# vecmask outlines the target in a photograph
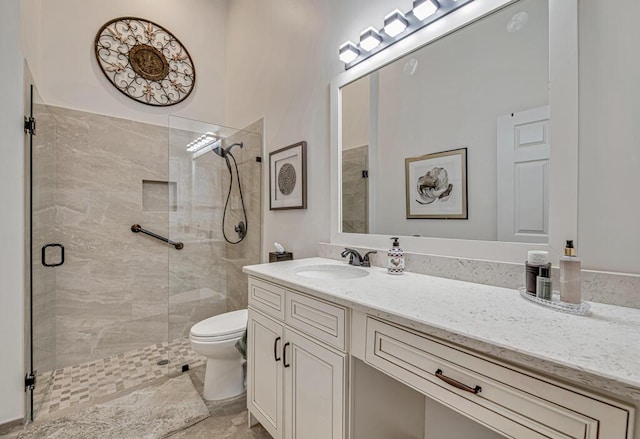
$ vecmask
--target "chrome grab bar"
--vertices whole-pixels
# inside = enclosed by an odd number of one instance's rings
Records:
[[[169,239],[147,230],[143,228],[138,224],[133,224],[131,227],[131,231],[135,233],[142,233],[162,241],[174,246],[176,250],[180,250],[184,248],[184,244],[180,242],[176,242],[169,240]]]

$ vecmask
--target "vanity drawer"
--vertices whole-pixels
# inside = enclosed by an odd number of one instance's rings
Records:
[[[365,358],[368,363],[445,405],[510,438],[529,438],[632,439],[631,432],[633,428],[633,408],[592,394],[580,393],[530,373],[516,370],[512,366],[503,365],[418,333],[369,317],[366,323],[366,347]]]
[[[311,297],[288,290],[285,320],[286,324],[299,330],[342,351],[346,351],[345,336],[346,309]]]
[[[282,321],[284,320],[285,300],[285,289],[279,286],[254,278],[250,277],[248,291],[248,304],[255,309],[259,310],[270,316]]]

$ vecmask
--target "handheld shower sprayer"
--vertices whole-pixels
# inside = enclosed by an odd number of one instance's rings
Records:
[[[248,221],[246,209],[245,207],[237,161],[231,151],[236,146],[243,148],[243,142],[237,142],[230,145],[225,148],[223,146],[223,139],[217,133],[207,132],[196,139],[187,145],[187,151],[192,152],[194,159],[210,151],[225,159],[226,165],[228,169],[230,177],[229,186],[223,213],[222,226],[222,230],[224,238],[229,244],[237,244],[243,241],[248,232]],[[225,226],[226,217],[234,180],[231,162],[229,156],[234,164],[244,221],[240,220],[238,224],[234,226],[234,230],[238,235],[239,239],[235,241],[231,241],[226,235]]]
[[[225,159],[227,166],[228,169],[231,173],[231,164],[229,160],[228,155],[230,155],[230,152],[233,147],[238,146],[242,149],[243,147],[243,142],[238,142],[240,143],[234,143],[224,149],[221,144],[213,148],[212,151],[221,157]]]

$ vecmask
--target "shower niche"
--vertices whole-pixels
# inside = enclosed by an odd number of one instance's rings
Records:
[[[177,183],[168,181],[142,180],[142,208],[143,212],[177,212]]]

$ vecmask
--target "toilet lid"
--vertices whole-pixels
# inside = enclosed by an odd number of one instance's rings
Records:
[[[202,337],[215,337],[239,333],[241,333],[245,330],[247,325],[248,313],[246,309],[245,309],[217,315],[202,321],[194,325],[191,329],[191,335]]]

